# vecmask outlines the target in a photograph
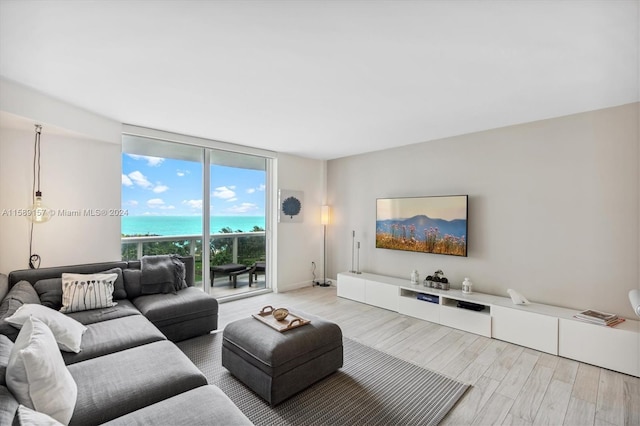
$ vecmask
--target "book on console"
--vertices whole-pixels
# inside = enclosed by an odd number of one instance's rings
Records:
[[[590,309],[579,312],[573,317],[582,321],[589,322],[595,324],[609,326],[614,326],[622,322],[624,322],[624,318],[620,318],[615,314]]]

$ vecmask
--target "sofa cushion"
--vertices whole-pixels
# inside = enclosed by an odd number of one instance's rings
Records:
[[[216,299],[194,287],[189,287],[179,291],[175,294],[163,294],[143,295],[132,300],[134,304],[144,316],[148,318],[154,325],[162,330],[175,324],[188,324],[193,321],[203,318],[212,317],[213,321],[209,325],[213,327],[199,332],[195,335],[202,334],[215,329],[218,310],[218,304]],[[176,340],[171,336],[166,336],[171,339]]]
[[[123,426],[136,425],[142,426],[163,424],[177,426],[181,425],[188,426],[206,423],[210,425],[253,425],[250,421],[229,398],[218,387],[211,385],[199,387],[152,405],[146,407],[106,423],[105,425],[114,426],[119,425]]]
[[[70,425],[98,424],[108,421],[189,390],[207,384],[205,377],[197,368],[173,343],[166,341],[159,341],[73,364],[67,367],[78,384],[78,398]]]
[[[157,341],[166,340],[165,336],[147,319],[141,315],[133,315],[94,323],[87,326],[88,330],[83,337],[81,349],[81,353],[72,353],[66,352],[62,354],[64,360],[67,365],[146,344]]]
[[[0,335],[0,386],[6,386],[6,369],[9,361],[9,357],[14,344],[8,337],[4,335]]]
[[[15,419],[14,418],[13,426],[64,426],[60,422],[45,414],[34,410],[21,404],[18,408]]]
[[[0,303],[4,298],[9,291],[8,282],[8,277],[4,274],[0,274]]]
[[[117,318],[134,315],[140,315],[140,311],[135,307],[131,301],[124,299],[118,301],[116,306],[106,308],[96,309],[85,311],[73,312],[65,315],[70,316],[85,325]]]
[[[65,365],[52,332],[43,322],[31,316],[22,327],[11,352],[6,374],[7,386],[16,398],[20,404],[44,413],[65,424],[69,422],[73,413],[77,395],[77,385]]]
[[[88,328],[72,318],[45,306],[37,304],[24,304],[10,317],[4,320],[19,329],[32,316],[44,322],[52,332],[60,349],[64,351],[79,353],[83,335]]]
[[[0,333],[8,336],[13,342],[18,337],[19,330],[8,323],[4,321],[4,319],[14,314],[18,308],[24,304],[33,303],[38,304],[40,301],[36,292],[32,285],[26,281],[20,281],[11,288],[0,304]]]
[[[117,303],[113,301],[114,284],[117,277],[117,273],[107,274],[76,274],[62,273],[62,290],[63,292],[62,305],[60,312],[67,313],[115,306]]]
[[[128,262],[124,261],[113,261],[115,262],[88,263],[77,265],[69,265],[50,267],[44,267],[37,269],[31,269],[17,270],[13,271],[8,274],[9,282],[10,286],[24,279],[33,285],[40,280],[51,278],[60,278],[63,273],[76,273],[85,274],[100,273],[113,268],[119,268],[123,269],[127,268]]]

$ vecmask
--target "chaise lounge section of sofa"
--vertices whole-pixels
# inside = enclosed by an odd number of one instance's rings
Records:
[[[207,383],[206,378],[173,342],[208,333],[217,327],[217,301],[194,286],[194,261],[192,257],[180,258],[184,263],[187,288],[164,294],[141,294],[139,284],[140,262],[112,262],[11,272],[8,277],[9,293],[0,304],[0,314],[8,315],[24,303],[40,303],[53,309],[61,302],[61,273],[98,273],[116,269],[121,271],[114,292],[115,306],[65,314],[86,326],[79,353],[61,351],[62,358],[77,387],[77,398],[69,425],[124,424],[252,424],[220,389]],[[18,402],[5,383],[5,372],[14,343],[6,324],[0,324],[0,348],[0,424],[11,424],[17,416]]]

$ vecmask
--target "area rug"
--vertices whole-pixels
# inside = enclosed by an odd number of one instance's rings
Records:
[[[258,426],[269,425],[437,425],[465,392],[469,386],[379,351],[347,338],[343,338],[344,352],[344,366],[340,370],[273,408],[230,374],[221,364],[222,332],[199,337],[178,343],[183,352],[192,360],[205,375],[210,383],[219,386],[250,420]]]

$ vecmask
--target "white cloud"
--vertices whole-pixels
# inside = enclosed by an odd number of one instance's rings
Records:
[[[221,186],[223,187],[218,187],[213,191],[211,195],[216,198],[218,198],[226,200],[232,198],[236,197],[236,193],[232,190],[236,187],[234,186],[227,187],[225,186]]]
[[[264,191],[266,187],[265,186],[264,184],[260,184],[258,187],[254,188],[248,188],[246,192],[250,194],[254,193],[257,191]]]
[[[170,205],[165,205],[163,200],[159,199],[152,199],[147,201],[147,205],[149,208],[161,210],[174,210],[176,206]],[[157,212],[145,212],[144,215],[159,215],[159,213]]]
[[[248,203],[244,202],[246,203],[242,203],[239,205],[235,205],[229,208],[228,208],[224,210],[230,213],[245,213],[253,211],[258,210],[258,206],[256,204],[252,203]]]
[[[193,209],[197,209],[201,210],[203,205],[203,204],[202,200],[183,200],[182,203]]]
[[[180,177],[182,177],[188,174],[190,174],[190,170],[185,170],[177,169],[176,171],[176,175]]]
[[[146,189],[151,187],[153,186],[151,182],[139,171],[133,171],[127,175],[130,180],[137,185],[141,187]]]
[[[158,184],[153,188],[153,192],[156,193],[161,193],[166,191],[170,188],[168,186],[160,184]]]
[[[134,184],[144,189],[152,190],[155,193],[162,193],[170,189],[169,187],[158,182],[156,185],[152,184],[144,174],[137,170],[132,172],[127,175],[122,174],[122,179],[123,185],[127,186],[131,186]]]
[[[131,154],[126,154],[131,158],[132,158],[136,160],[142,160],[146,161],[148,166],[152,167],[156,167],[160,165],[164,162],[165,159],[163,158],[151,156],[147,156]]]
[[[238,198],[236,197],[232,197],[234,198],[227,199],[226,202],[234,202],[238,200]]]
[[[159,208],[163,206],[165,204],[163,200],[159,198],[155,198],[153,199],[149,199],[147,202],[147,206],[151,208]]]
[[[123,203],[123,206],[130,206],[134,207],[138,205],[139,204],[137,200],[130,200],[128,201]]]
[[[180,171],[177,171],[176,174],[177,176],[181,177],[185,176],[185,173]]]

